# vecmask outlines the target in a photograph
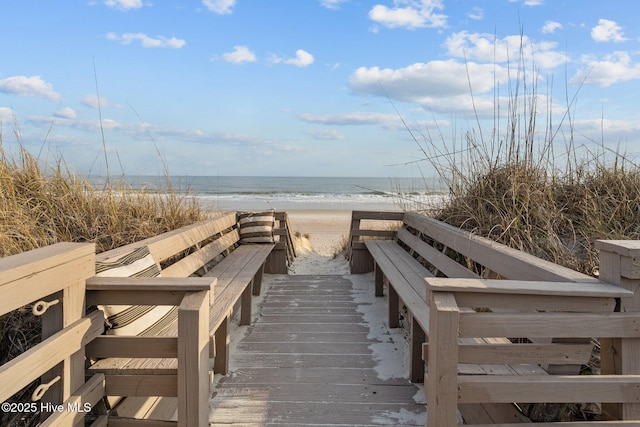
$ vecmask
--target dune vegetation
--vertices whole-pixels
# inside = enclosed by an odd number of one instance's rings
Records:
[[[407,129],[438,178],[448,197],[434,209],[429,205],[428,213],[447,223],[590,275],[598,275],[598,262],[594,242],[598,239],[640,239],[640,169],[632,157],[606,140],[603,118],[600,141],[581,135],[576,131],[575,108],[577,94],[565,96],[566,101],[560,112],[552,97],[550,88],[540,95],[535,71],[527,73],[521,59],[516,69],[518,78],[502,91],[509,95],[500,98],[496,91],[491,129],[484,129],[479,113],[475,111],[476,126],[455,136],[450,143],[443,135],[433,136],[428,133]],[[428,207],[415,206],[418,211]]]

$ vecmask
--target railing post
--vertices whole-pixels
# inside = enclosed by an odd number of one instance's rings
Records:
[[[353,211],[352,214],[349,236],[349,256],[350,272],[353,274],[357,274],[370,272],[374,270],[374,264],[373,259],[366,248],[362,244],[362,239],[359,233],[360,229],[362,212]]]
[[[199,426],[204,427],[209,425],[208,419],[209,413],[208,403],[209,393],[208,357],[209,353],[208,316],[209,312],[209,291],[202,291],[186,294],[179,308],[178,321],[178,426],[183,427]]]
[[[634,296],[629,298],[621,298],[619,312],[640,312],[640,241],[622,240],[598,240],[595,247],[600,251],[599,257],[600,265],[600,279],[609,283],[620,286],[634,292]],[[618,374],[622,375],[631,374],[636,375],[640,374],[640,338],[632,338],[630,339],[607,339],[601,340],[601,364],[602,374]],[[602,405],[604,411],[619,420],[640,420],[640,404],[636,403]]]
[[[68,281],[62,290],[51,295],[47,300],[52,301],[59,300],[57,304],[49,306],[42,315],[42,341],[46,339],[85,316],[85,283],[87,279],[95,274],[95,255],[84,258],[83,265],[78,266],[76,277],[66,277]],[[85,359],[84,348],[64,360],[55,368],[41,377],[42,383],[47,383],[59,375],[62,379],[56,383],[44,394],[42,401],[57,405],[64,402],[79,388],[85,383]],[[91,254],[95,253],[95,244],[85,244],[90,247]],[[50,414],[42,413],[42,420]],[[83,425],[83,421],[81,420],[76,425]]]
[[[458,356],[459,310],[453,293],[431,291],[429,293],[430,303],[429,338],[427,373],[426,379],[427,415],[427,426],[452,427],[457,425],[458,384],[457,380],[458,370]]]

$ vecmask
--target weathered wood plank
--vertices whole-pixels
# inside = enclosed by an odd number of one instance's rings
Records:
[[[67,401],[62,405],[66,410],[59,412],[55,412],[39,425],[42,427],[71,427],[83,422],[85,414],[103,397],[104,393],[105,377],[101,374],[97,374],[92,377],[72,394]]]
[[[398,232],[398,240],[403,241],[431,264],[448,277],[477,278],[478,276],[474,273],[447,256],[408,231],[406,228],[401,228]]]
[[[610,426],[637,426],[638,421],[576,421],[572,422],[544,422],[536,423],[535,427],[577,427]],[[498,427],[522,427],[522,423],[501,423]],[[469,427],[497,427],[496,424],[468,424]]]
[[[4,314],[60,291],[71,284],[80,283],[95,274],[95,246],[91,244],[60,243],[58,244],[11,256],[0,259],[0,290],[3,296],[0,300],[0,315]]]
[[[590,359],[593,348],[593,344],[516,344],[512,343],[500,344],[479,344],[459,343],[458,347],[459,357],[459,363],[464,364],[543,364],[547,363],[558,364],[586,364]],[[423,355],[428,355],[429,344],[423,344]]]
[[[129,418],[109,417],[108,424],[109,427],[177,427],[177,422],[175,421],[153,420],[151,419],[137,419]]]
[[[186,226],[173,232],[168,232],[150,239],[146,243],[155,260],[161,262],[190,247],[208,238],[235,226],[236,224],[236,216],[234,212],[219,218],[205,220],[195,224]]]
[[[216,285],[216,278],[184,277],[180,278],[162,277],[142,278],[130,277],[93,277],[87,280],[87,305],[93,305],[110,304],[179,305],[186,292],[206,290],[213,290]]]
[[[178,375],[159,375],[155,374],[147,375],[129,375],[105,374],[106,383],[105,386],[105,394],[112,396],[164,396],[177,397],[178,389]]]
[[[546,337],[569,338],[616,337],[637,338],[640,334],[640,313],[460,313],[460,337],[490,337],[495,336],[518,337]]]
[[[374,369],[354,369],[350,367],[340,368],[334,367],[330,369],[320,368],[301,368],[295,367],[291,368],[277,367],[239,367],[234,369],[233,377],[222,379],[219,384],[220,388],[253,385],[270,385],[279,384],[283,385],[294,384],[358,384],[397,385],[405,386],[409,383],[406,378],[393,378],[382,380]]]
[[[573,401],[584,402],[637,402],[640,398],[640,389],[638,385],[640,379],[639,375],[559,376],[551,376],[458,376],[458,402],[463,403],[504,402],[525,401],[535,403],[566,403],[568,395]]]
[[[315,384],[311,387],[307,384],[292,383],[284,385],[280,384],[266,385],[249,385],[217,388],[214,394],[214,402],[216,398],[250,400],[255,401],[318,402],[328,403],[332,402],[370,404],[381,402],[389,404],[425,403],[423,402],[415,402],[416,387],[408,383],[401,385],[354,384],[333,384],[321,383]]]
[[[93,312],[33,347],[0,367],[0,401],[5,401],[27,384],[36,379],[65,359],[82,349],[85,345],[103,332],[104,324],[104,319],[101,312]]]
[[[545,311],[550,312],[554,311],[575,312],[611,312],[615,309],[616,301],[614,298],[585,298],[565,296],[527,295],[502,294],[498,296],[494,294],[467,292],[456,293],[456,300],[461,307],[519,310],[524,311]]]
[[[429,312],[428,307],[425,301],[426,295],[425,290],[419,293],[411,283],[404,275],[412,273],[414,267],[409,266],[406,264],[419,264],[408,255],[398,255],[395,251],[398,246],[395,242],[375,241],[367,241],[366,244],[372,255],[384,273],[386,278],[400,298],[425,331],[429,331]],[[431,274],[422,266],[423,276],[415,274],[411,276],[412,280],[419,278],[417,286],[424,286],[424,277]],[[390,324],[392,328],[395,323],[391,317],[396,318],[395,314],[390,314]],[[395,303],[389,298],[390,308],[395,307]]]
[[[602,282],[594,283],[550,282],[544,281],[510,280],[470,279],[465,279],[457,278],[426,278],[427,285],[435,290],[461,293],[470,292],[476,292],[500,294],[514,294],[560,296],[578,297],[617,298],[633,296],[633,292],[621,287]]]
[[[321,343],[331,345],[338,343],[372,343],[373,341],[368,339],[366,332],[324,332],[308,333],[304,332],[298,333],[284,333],[280,332],[264,333],[258,332],[254,331],[243,339],[243,343],[289,343],[293,342],[304,343]]]
[[[350,355],[363,354],[367,355],[371,354],[370,346],[372,342],[356,343],[340,343],[330,342],[312,343],[296,342],[288,343],[284,342],[272,343],[248,343],[246,341],[238,345],[238,349],[243,352],[249,353],[294,354],[302,353],[323,354],[352,354]]]
[[[178,412],[180,416],[178,422],[178,427],[203,426],[208,426],[208,408],[209,386],[208,366],[209,362],[209,324],[208,320],[209,298],[209,290],[187,294],[179,307],[178,322]]]
[[[311,369],[314,368],[343,368],[347,367],[360,368],[373,368],[377,365],[372,359],[370,354],[356,354],[358,355],[344,354],[339,355],[333,354],[329,355],[323,354],[248,354],[245,353],[237,355],[235,358],[237,366],[258,367],[281,367],[290,368],[295,367]]]
[[[239,240],[239,235],[236,229],[224,235],[184,258],[167,267],[162,270],[163,277],[187,277],[192,274],[229,248]]]
[[[337,323],[356,324],[362,322],[362,315],[358,314],[346,315],[298,315],[294,314],[282,315],[274,315],[271,314],[262,316],[262,321],[264,324],[277,323],[312,324],[328,324]]]
[[[99,336],[86,346],[86,353],[87,357],[101,358],[112,357],[121,357],[144,358],[151,357],[168,358],[177,357],[177,337],[150,337],[108,336]]]
[[[402,221],[404,216],[404,212],[396,212],[374,211],[352,211],[352,218],[356,220],[374,220],[397,221]]]
[[[464,255],[508,279],[529,280],[588,282],[597,283],[597,279],[591,277],[523,252],[508,247],[488,239],[477,236],[460,229],[428,217],[413,213],[406,213],[403,219],[405,223]]]
[[[271,333],[275,332],[288,333],[330,333],[369,332],[366,324],[360,323],[356,324],[348,323],[318,324],[308,323],[301,324],[279,323],[273,323],[269,324],[261,323],[256,323],[253,327],[253,331],[263,333]]]
[[[240,419],[245,423],[255,423],[259,425],[294,425],[301,426],[320,425],[357,426],[392,425],[397,427],[410,426],[425,426],[424,405],[412,404],[403,405],[393,404],[361,404],[332,402],[328,403],[316,402],[267,402],[246,400],[226,399],[212,399],[211,416],[213,425],[233,423]]]
[[[458,384],[456,380],[458,364],[458,322],[460,313],[453,294],[448,293],[432,292],[430,303],[430,319],[432,326],[430,330],[432,343],[438,343],[429,347],[429,358],[431,362],[428,374],[426,378],[426,392],[428,408],[428,424],[435,426],[451,426],[456,424]]]

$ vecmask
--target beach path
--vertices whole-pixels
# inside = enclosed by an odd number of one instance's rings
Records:
[[[233,346],[230,374],[217,382],[210,405],[210,421],[212,426],[236,425],[255,426],[300,426],[323,425],[358,426],[389,425],[402,426],[425,425],[426,415],[423,389],[408,382],[404,353],[406,341],[400,331],[391,332],[377,320],[385,302],[373,297],[372,275],[267,275],[268,285],[253,322]]]

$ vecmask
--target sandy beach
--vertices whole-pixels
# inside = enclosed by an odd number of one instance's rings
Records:
[[[344,241],[348,238],[351,219],[351,211],[343,210],[287,210],[292,233],[299,234],[307,237],[311,249],[321,255],[326,256],[332,256],[340,247]]]

